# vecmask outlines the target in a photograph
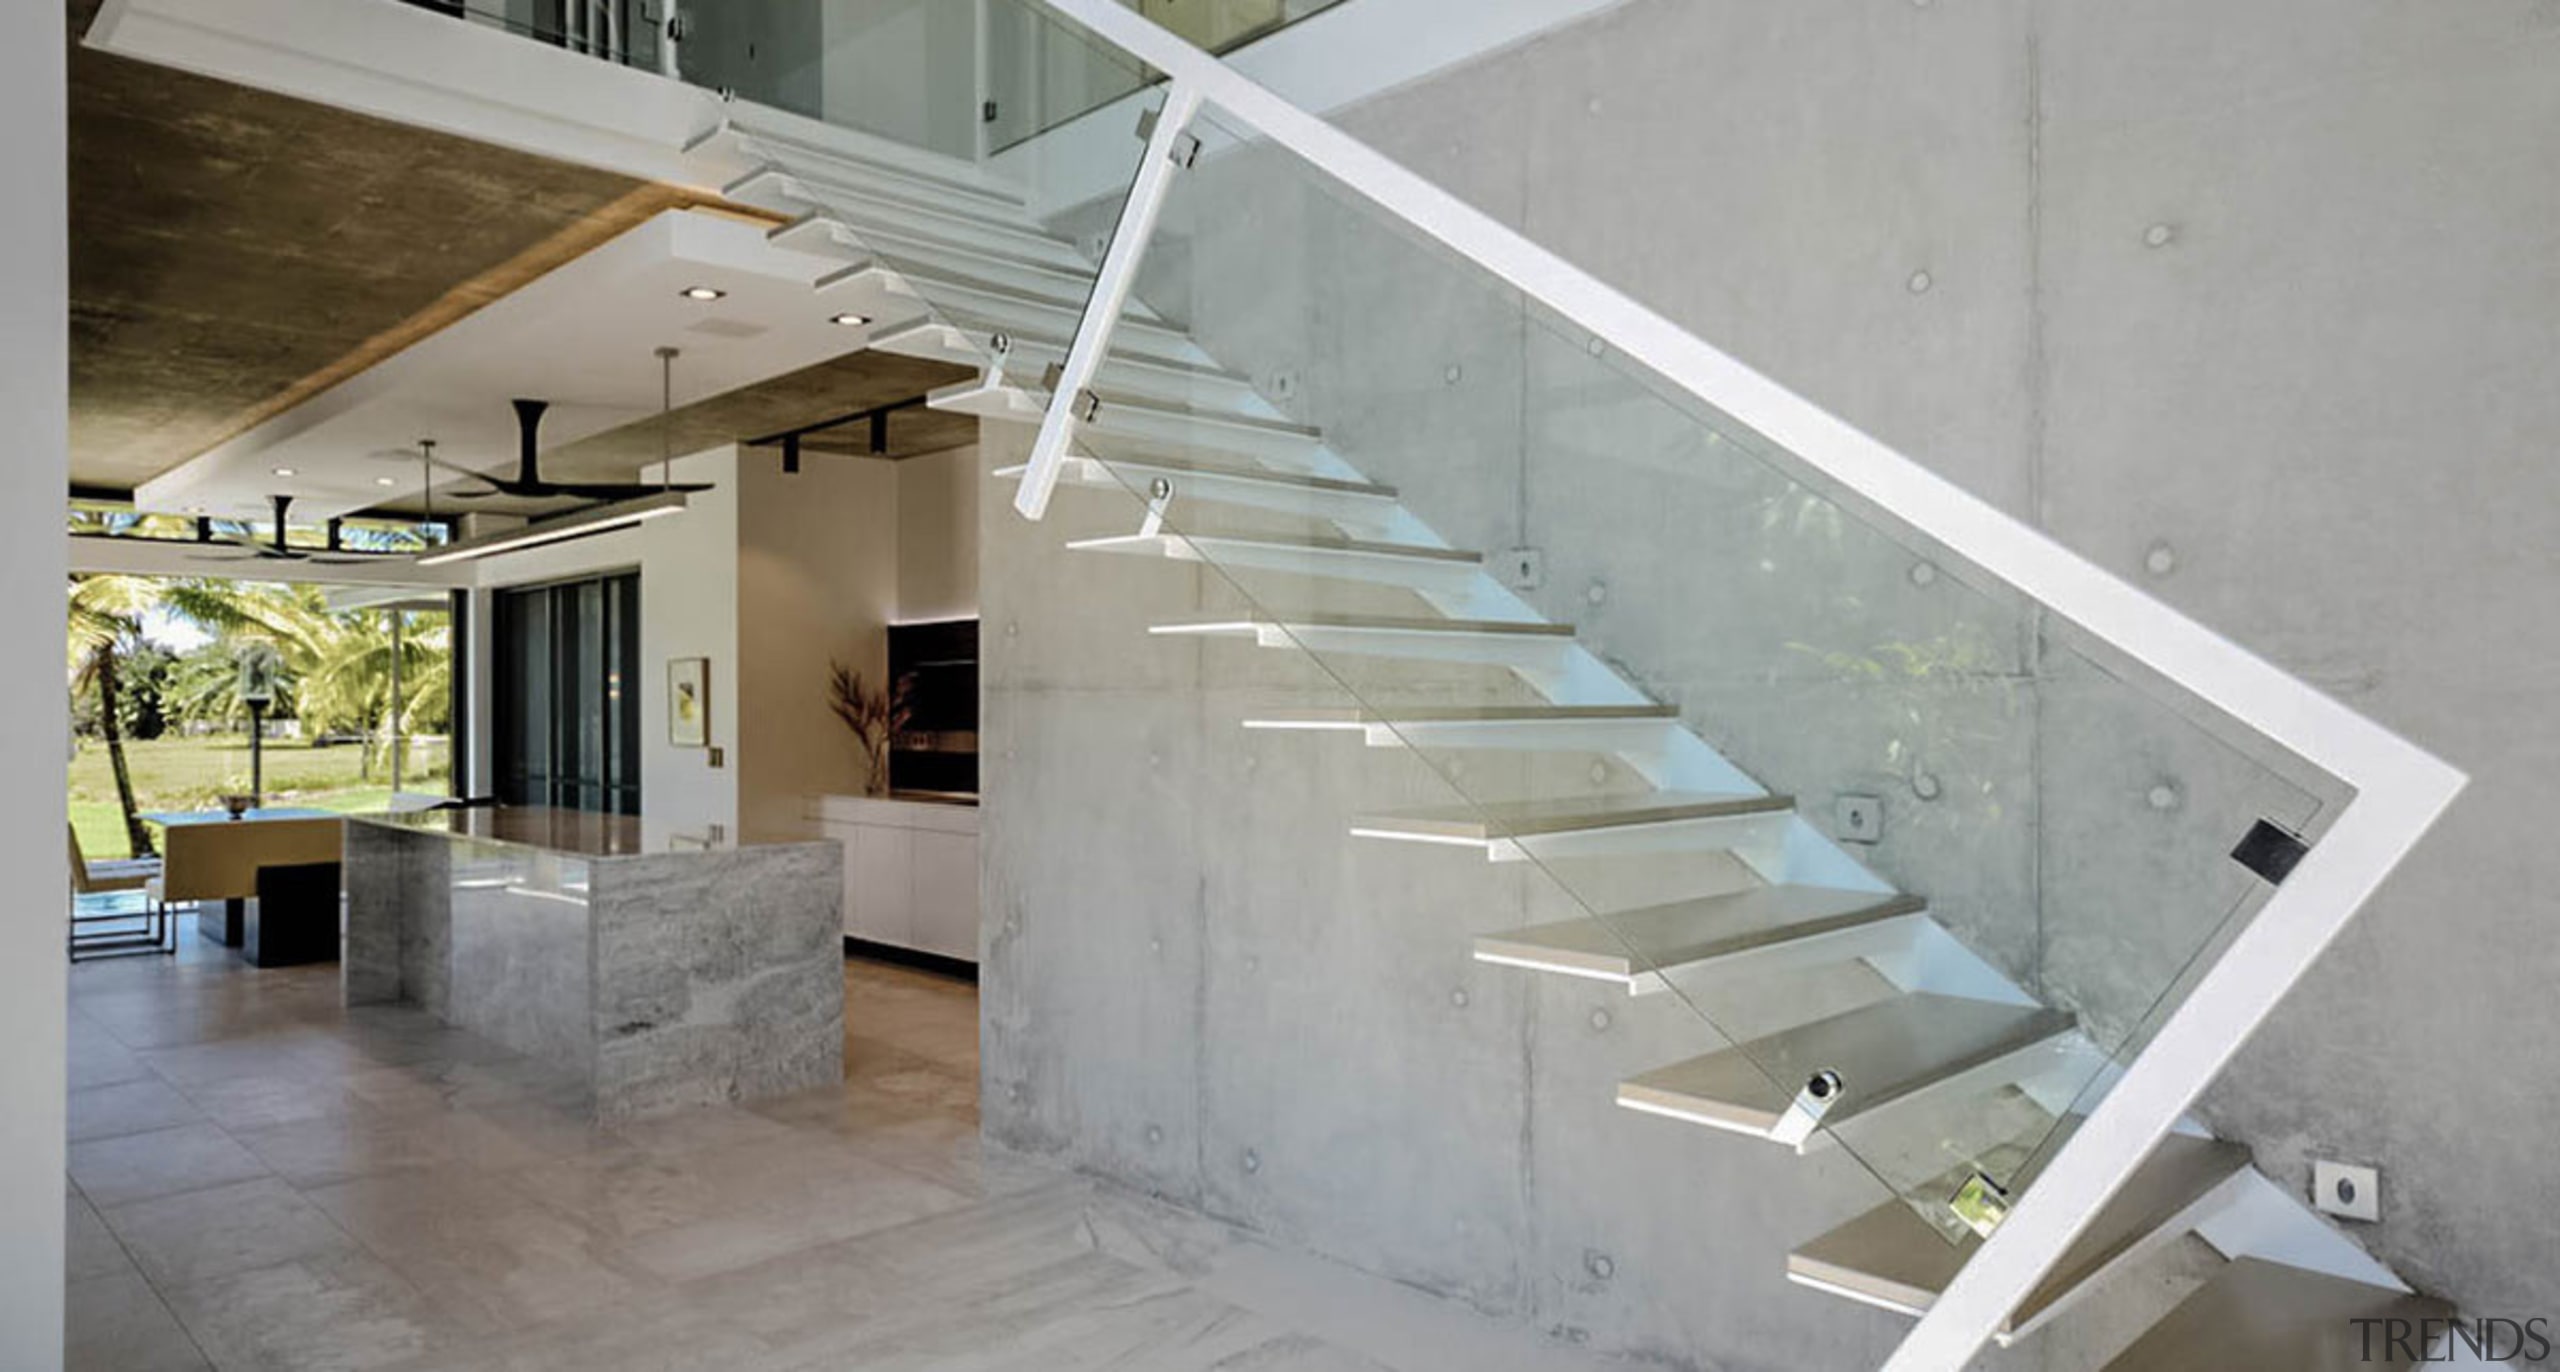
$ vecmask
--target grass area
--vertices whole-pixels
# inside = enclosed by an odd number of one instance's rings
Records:
[[[248,739],[244,734],[164,739],[126,743],[127,761],[140,811],[214,808],[222,794],[248,790],[250,766]],[[262,748],[266,803],[351,812],[383,808],[391,794],[387,776],[378,765],[372,778],[363,776],[363,750],[353,746],[318,748],[294,740],[270,740]],[[96,860],[130,855],[107,749],[96,739],[81,739],[67,776],[70,817],[86,856]],[[432,750],[434,762],[404,770],[404,789],[439,792],[446,785],[442,741],[413,741],[413,759]]]

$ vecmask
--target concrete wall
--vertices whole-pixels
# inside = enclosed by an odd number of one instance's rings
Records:
[[[67,481],[68,424],[65,51],[61,12],[49,5],[25,16],[0,55],[0,115],[14,132],[0,158],[12,194],[0,206],[0,293],[10,301],[0,320],[0,430],[8,451],[6,500],[0,500],[0,635],[19,647],[0,671],[0,695],[12,724],[0,734],[0,774],[14,778],[0,794],[0,852],[20,896],[0,925],[0,1213],[10,1217],[0,1228],[0,1367],[39,1369],[59,1367],[63,1355],[66,993],[61,894],[66,889],[65,850],[53,836],[65,819],[60,779],[68,740],[61,661],[49,651],[61,632],[66,569],[58,504]]]
[[[2534,382],[2560,360],[2560,166],[2549,155],[2560,9],[2514,0],[2445,12],[2380,3],[2088,7],[2036,3],[1780,7],[1650,0],[1360,110],[1353,131],[1835,411],[2473,770],[2476,789],[2207,1099],[2206,1114],[2297,1186],[2315,1155],[2382,1164],[2387,1222],[2359,1234],[2415,1281],[2483,1314],[2560,1312],[2539,1147],[2560,1108],[2528,1091],[2482,1094],[2482,1067],[2530,1061],[2560,1039],[2545,990],[2560,968],[2532,903],[2555,771],[2539,688],[2556,670],[2544,620],[2560,589],[2546,448],[2560,433],[2560,393]],[[1571,1337],[1705,1367],[1872,1366],[1902,1323],[1785,1285],[1782,1253],[1878,1195],[1838,1153],[1803,1161],[1612,1111],[1607,1086],[1623,1072],[1715,1045],[1682,1011],[1469,967],[1462,938],[1557,902],[1542,883],[1341,838],[1342,814],[1439,790],[1411,761],[1235,730],[1249,702],[1323,703],[1326,684],[1213,647],[1137,646],[1146,619],[1223,603],[1215,581],[1162,564],[1059,556],[1057,540],[1134,523],[1130,510],[1082,496],[1034,531],[987,501],[986,1104],[989,1131]],[[2251,887],[2218,853],[2257,814],[2318,827],[2334,792],[2172,715],[2010,599],[1938,567],[1582,351],[1582,341],[1314,196],[1302,172],[1236,162],[1187,177],[1147,289],[1463,546],[1545,548],[1543,605],[1817,815],[1842,791],[1887,799],[1879,868],[1932,901],[1975,945],[2112,1037]],[[2087,1367],[2174,1293],[2197,1255],[2179,1252],[2004,1363]]]

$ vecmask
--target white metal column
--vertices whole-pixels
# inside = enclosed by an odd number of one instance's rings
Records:
[[[1083,401],[1107,356],[1114,326],[1129,302],[1140,267],[1176,174],[1184,168],[1190,125],[1202,102],[1197,84],[1178,79],[1172,83],[1147,140],[1146,150],[1120,215],[1050,401],[1014,502],[1017,510],[1032,520],[1043,518],[1079,424]]]

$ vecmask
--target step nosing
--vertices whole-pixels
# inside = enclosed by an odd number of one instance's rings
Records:
[[[1186,462],[1174,459],[1091,455],[1085,459],[1108,466],[1162,472],[1182,473],[1199,477],[1240,481],[1386,499],[1397,497],[1395,488],[1360,481],[1257,468]]]
[[[1339,553],[1480,565],[1483,559],[1481,553],[1416,545],[1378,543],[1355,540],[1257,538],[1237,535],[1193,534],[1183,537],[1196,544]]]
[[[1576,627],[1533,621],[1442,620],[1389,616],[1323,615],[1292,615],[1255,613],[1232,618],[1194,621],[1162,626],[1166,629],[1247,624],[1283,628],[1306,628],[1456,637],[1487,636],[1510,638],[1573,638]]]
[[[1890,1105],[1938,1083],[1952,1080],[2070,1032],[2076,1022],[2072,1015],[2049,1007],[2011,1005],[1914,992],[1757,1038],[1737,1046],[1668,1065],[1639,1077],[1654,1089],[1678,1093],[1670,1078],[1704,1076],[1723,1068],[1758,1089],[1759,1081],[1786,1077],[1833,1069],[1846,1078],[1849,1093],[1823,1117],[1826,1129]],[[1872,1031],[1880,1041],[1905,1046],[1933,1028],[1965,1037],[1952,1051],[1911,1061],[1879,1079],[1868,1075],[1861,1064],[1842,1055],[1842,1045],[1823,1042],[1867,1032],[1869,1024],[1883,1024],[1884,1029]],[[1933,1026],[1927,1020],[1954,1021],[1959,1015],[2006,1022],[1986,1026],[1945,1023]]]
[[[1524,804],[1554,808],[1551,813],[1530,813],[1518,802],[1497,802],[1440,809],[1387,812],[1361,817],[1356,827],[1379,836],[1443,836],[1483,843],[1709,819],[1734,818],[1781,812],[1793,808],[1791,797],[1738,795],[1653,801],[1625,806],[1596,804],[1556,806],[1556,802],[1530,802]]]
[[[1926,901],[1909,895],[1839,892],[1779,886],[1754,888],[1725,895],[1671,902],[1575,920],[1557,921],[1479,937],[1476,945],[1522,961],[1544,960],[1630,979],[1900,918],[1926,909]],[[1716,934],[1652,934],[1647,927],[1681,922],[1730,923],[1755,917],[1755,907],[1779,903],[1785,896],[1811,892],[1815,908],[1797,915],[1781,910],[1770,923],[1744,926]]]

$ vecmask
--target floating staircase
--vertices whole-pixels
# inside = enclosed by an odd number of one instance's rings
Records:
[[[1485,964],[1616,984],[1637,995],[1789,966],[1858,966],[1874,974],[1875,998],[1847,1008],[1808,1007],[1800,1021],[1759,1026],[1734,1046],[1635,1073],[1614,1088],[1627,1110],[1807,1151],[1839,1138],[2009,1112],[2041,1143],[2113,1065],[2070,1011],[2043,1004],[1960,940],[1920,896],[1896,891],[1626,677],[1495,579],[1478,552],[1452,547],[1384,486],[1165,319],[1137,304],[1119,324],[1064,484],[1119,493],[1146,515],[1133,532],[1070,542],[1072,550],[1212,564],[1235,578],[1290,578],[1377,598],[1377,608],[1330,600],[1318,609],[1266,608],[1152,626],[1153,635],[1312,652],[1320,658],[1491,669],[1515,695],[1507,702],[1398,704],[1253,716],[1245,728],[1357,734],[1366,745],[1423,752],[1490,751],[1529,767],[1558,753],[1599,756],[1618,789],[1396,810],[1346,820],[1361,839],[1473,849],[1498,862],[1726,854],[1749,883],[1475,938],[1472,956]],[[1036,422],[1078,325],[1091,259],[962,167],[943,177],[734,122],[693,149],[737,200],[794,216],[774,237],[842,260],[908,309],[880,322],[872,346],[981,368],[981,378],[935,395],[937,408]],[[2197,1133],[2166,1138],[2003,1327],[2003,1340],[2034,1332],[2156,1247],[2193,1234],[2232,1261],[2110,1364],[2115,1369],[2380,1367],[2353,1361],[2352,1317],[2443,1318],[2446,1307],[2420,1296],[2251,1166],[2245,1148]],[[1982,1243],[1961,1220],[1996,1223],[2001,1188],[1965,1168],[1942,1180],[1948,1198],[1972,1184],[1989,1211],[1926,1217],[1902,1196],[1803,1243],[1786,1274],[1802,1285],[1914,1317],[1926,1311]]]

